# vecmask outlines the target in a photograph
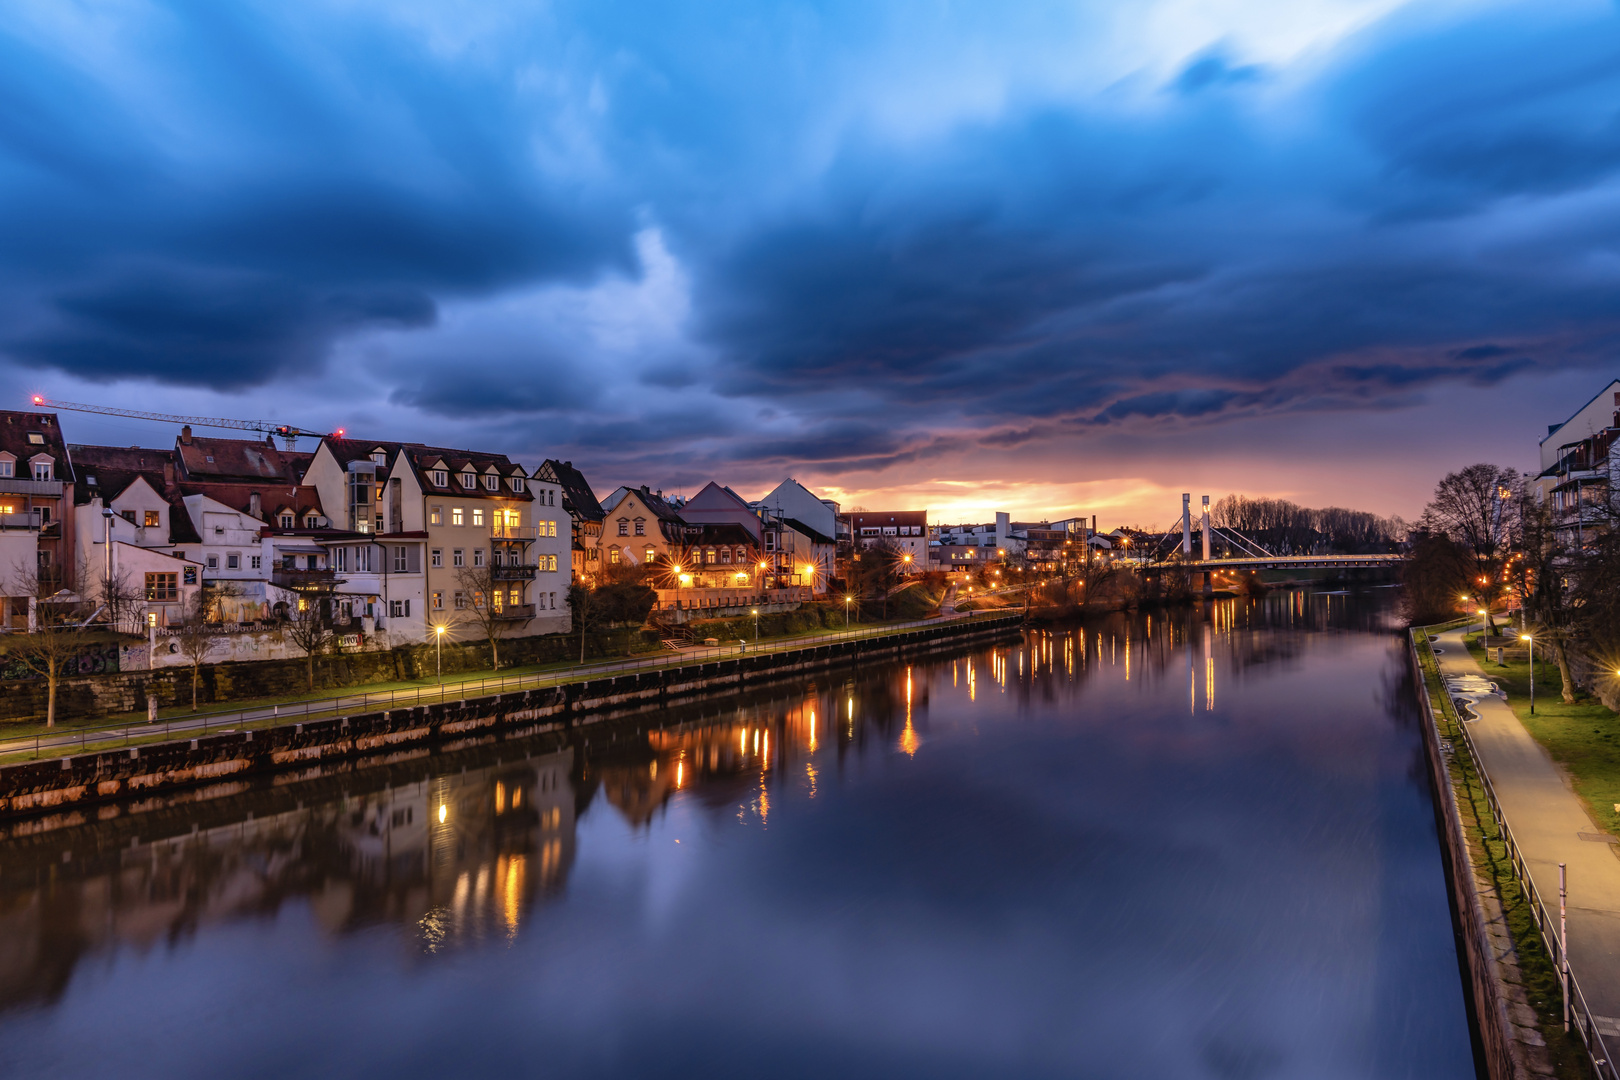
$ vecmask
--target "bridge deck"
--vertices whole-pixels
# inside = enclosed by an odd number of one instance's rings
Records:
[[[1195,560],[1182,564],[1192,569],[1219,569],[1223,568],[1242,569],[1317,568],[1338,567],[1345,568],[1368,567],[1383,567],[1397,565],[1406,558],[1401,555],[1368,555],[1346,556],[1323,555],[1319,556],[1295,556],[1228,558],[1203,561]]]

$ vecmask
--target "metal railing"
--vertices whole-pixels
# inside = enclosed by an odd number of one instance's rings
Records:
[[[1586,1047],[1594,1074],[1602,1080],[1620,1080],[1620,1071],[1596,1022],[1596,1016],[1588,1005],[1558,932],[1559,922],[1548,911],[1531,875],[1528,863],[1503,811],[1484,764],[1475,747],[1466,721],[1459,715],[1432,648],[1432,642],[1426,633],[1424,644],[1443,692],[1443,704],[1461,735],[1461,739],[1478,777],[1500,837],[1506,848],[1513,873],[1528,903],[1532,919],[1563,983],[1567,1025],[1577,1031]],[[1429,722],[1433,721],[1427,686],[1422,686],[1422,699]],[[1424,673],[1419,662],[1419,678]]]
[[[851,641],[910,636],[921,631],[946,626],[1006,621],[1009,625],[1022,620],[1022,611],[999,610],[894,624],[783,641],[772,644],[686,648],[675,654],[665,651],[642,658],[581,666],[561,671],[490,677],[434,685],[426,680],[421,687],[349,694],[284,704],[174,716],[155,722],[136,722],[81,728],[59,734],[42,732],[30,738],[0,741],[0,755],[28,752],[37,760],[44,751],[77,748],[82,752],[111,743],[127,746],[137,739],[151,740],[161,732],[164,739],[176,734],[196,736],[233,729],[227,725],[306,721],[408,707],[443,704],[515,691],[551,687],[603,677],[690,666],[746,656],[786,654]]]

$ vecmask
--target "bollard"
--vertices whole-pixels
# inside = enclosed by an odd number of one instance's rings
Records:
[[[155,724],[158,712],[158,699],[156,693],[149,691],[147,694],[147,724]]]

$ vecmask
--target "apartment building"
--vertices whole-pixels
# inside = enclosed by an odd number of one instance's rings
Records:
[[[605,513],[584,476],[569,462],[546,459],[532,478],[536,482],[555,486],[560,492],[561,504],[570,522],[570,552],[573,574],[577,580],[594,581],[600,566],[600,549]]]
[[[468,630],[476,611],[489,605],[503,624],[505,637],[567,632],[570,622],[566,596],[571,573],[570,530],[558,483],[537,480],[504,455],[415,444],[327,438],[315,452],[307,482],[321,494],[323,504],[341,506],[343,526],[382,545],[388,565],[408,568],[419,559],[425,583],[424,611],[410,615],[425,636],[439,625]]]
[[[1538,499],[1550,508],[1555,520],[1559,545],[1567,549],[1577,549],[1606,528],[1618,508],[1612,483],[1620,450],[1616,437],[1620,432],[1620,380],[1614,380],[1562,423],[1550,425],[1539,445],[1541,472],[1531,484]]]
[[[862,549],[884,540],[890,541],[897,546],[902,555],[902,568],[904,573],[916,573],[928,570],[929,536],[926,510],[908,511],[857,511],[842,515],[849,534],[849,557],[856,558]]]

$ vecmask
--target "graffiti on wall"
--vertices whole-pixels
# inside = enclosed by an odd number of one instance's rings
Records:
[[[63,674],[67,676],[116,673],[120,671],[120,647],[114,643],[87,646],[80,650],[76,656],[67,660],[63,666]],[[43,675],[31,669],[20,659],[10,656],[0,657],[0,680],[21,680],[42,679]]]

